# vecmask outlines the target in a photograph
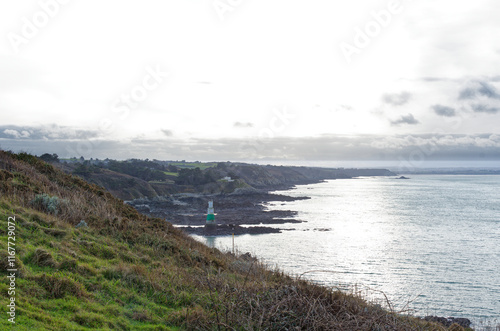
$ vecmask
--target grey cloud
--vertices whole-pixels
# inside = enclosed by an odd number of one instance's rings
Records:
[[[409,115],[404,115],[399,118],[399,119],[392,121],[391,120],[391,125],[395,126],[403,124],[415,125],[421,122],[414,118],[413,114],[407,114]]]
[[[466,87],[461,90],[458,99],[463,100],[475,99],[479,97],[485,97],[489,99],[500,99],[500,94],[494,86],[489,83],[485,81],[475,81],[467,83],[470,85]]]
[[[422,81],[431,82],[447,81],[451,80],[449,78],[437,77],[422,77],[421,79]]]
[[[498,107],[494,107],[483,104],[475,104],[471,106],[474,112],[480,113],[484,113],[495,114],[499,112],[500,112],[500,108]]]
[[[169,137],[173,136],[173,131],[165,129],[161,129],[161,131],[165,136]]]
[[[408,103],[411,98],[411,94],[405,91],[398,94],[384,94],[382,98],[383,102],[394,106],[400,106],[405,104]]]
[[[250,128],[254,126],[254,124],[249,122],[235,122],[233,125],[233,127],[240,128]]]
[[[386,136],[371,135],[353,136],[327,135],[318,137],[300,138],[288,137],[244,139],[233,138],[223,139],[174,139],[166,145],[164,140],[137,139],[125,142],[100,140],[91,144],[90,148],[82,149],[77,148],[89,142],[85,141],[42,140],[0,139],[0,146],[5,149],[11,149],[15,151],[25,151],[38,155],[45,153],[56,153],[61,157],[83,156],[88,157],[127,159],[133,157],[141,158],[201,160],[231,160],[235,161],[270,160],[374,160],[409,160],[417,154],[428,160],[500,160],[500,135],[493,134],[473,135],[428,135],[408,135]]]
[[[97,138],[100,133],[96,130],[84,130],[61,126],[54,124],[49,125],[31,126],[0,125],[0,139],[11,139],[28,140],[26,139],[35,140],[60,140],[83,139]]]
[[[3,132],[4,135],[8,135],[14,138],[18,138],[16,139],[23,138],[29,138],[31,134],[31,132],[24,130],[20,130],[20,131],[13,129],[4,129]]]
[[[454,108],[446,106],[438,105],[434,105],[430,108],[432,108],[436,114],[441,116],[448,117],[452,117],[456,116],[456,111]]]
[[[91,142],[87,140],[54,140],[32,139],[8,139],[0,138],[0,149],[7,150],[11,150],[15,152],[26,152],[35,155],[41,155],[45,153],[56,154],[63,158],[68,157],[76,157],[83,156],[86,158],[94,157],[103,158],[109,157],[119,159],[127,159],[131,157],[128,148],[128,144],[124,142],[100,140]],[[152,148],[147,154],[152,154],[156,152]],[[164,147],[159,144],[155,148]],[[163,140],[163,145],[166,143]]]

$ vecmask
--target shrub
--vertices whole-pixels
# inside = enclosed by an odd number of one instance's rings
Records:
[[[60,205],[65,202],[65,200],[61,200],[56,196],[52,196],[52,197],[47,194],[43,193],[45,194],[40,194],[36,195],[34,199],[32,201],[33,206],[39,210],[56,215],[57,215],[60,210]]]

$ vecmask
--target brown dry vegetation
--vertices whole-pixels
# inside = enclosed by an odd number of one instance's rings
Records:
[[[146,217],[99,187],[64,173],[28,154],[16,154],[0,151],[0,260],[6,261],[7,217],[16,215],[18,286],[17,329],[75,330],[96,329],[147,330],[194,329],[239,330],[445,330],[442,326],[390,311],[368,303],[360,297],[291,277],[277,270],[272,270],[255,259],[221,252],[201,244],[163,220]],[[34,202],[41,193],[56,199],[57,212]],[[3,300],[7,300],[7,281],[2,276],[1,290]],[[85,220],[90,227],[74,228],[81,220]],[[9,324],[4,317],[0,322],[4,328]],[[3,303],[0,311],[5,317],[6,307]],[[2,273],[8,267],[2,263]]]

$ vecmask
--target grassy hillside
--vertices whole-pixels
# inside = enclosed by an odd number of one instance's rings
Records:
[[[238,257],[212,249],[195,241],[163,220],[147,218],[99,187],[67,174],[27,154],[13,154],[0,151],[0,258],[2,265],[0,318],[0,330],[13,327],[7,319],[9,293],[7,237],[15,235],[15,262],[17,269],[15,289],[16,317],[15,330],[65,330],[108,329],[131,330],[236,329],[303,330],[307,329],[340,330],[442,330],[437,325],[392,313],[367,303],[361,298],[292,278],[278,271],[270,270],[248,255]],[[8,217],[15,217],[15,231],[8,233]],[[74,227],[84,219],[88,227]]]
[[[99,170],[97,171],[89,171],[85,173],[76,174],[87,181],[106,188],[106,190],[123,200],[131,200],[144,197],[151,197],[168,194],[176,191],[175,185],[172,185],[173,181],[156,182],[152,181],[149,182],[137,177],[103,168],[93,167],[93,170]],[[74,174],[80,164],[75,162],[73,163],[66,163],[60,162],[53,165],[69,174]]]

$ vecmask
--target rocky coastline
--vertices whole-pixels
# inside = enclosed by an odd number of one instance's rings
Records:
[[[138,199],[127,202],[140,212],[155,217],[163,218],[190,234],[217,236],[230,235],[279,233],[284,230],[278,226],[287,223],[300,223],[304,221],[297,218],[297,212],[289,210],[281,211],[266,209],[265,202],[284,202],[307,199],[311,197],[293,197],[271,193],[266,190],[258,190],[244,191],[240,190],[230,194],[211,194],[185,193],[159,197]],[[213,200],[216,213],[217,227],[205,228],[207,204],[209,200]]]
[[[297,212],[289,210],[279,211],[266,209],[265,204],[269,202],[286,202],[299,200],[310,199],[308,196],[296,197],[272,193],[273,191],[291,189],[295,185],[278,185],[261,189],[250,188],[238,189],[228,194],[183,193],[151,198],[144,198],[126,202],[141,212],[150,216],[163,218],[189,234],[205,236],[224,236],[249,234],[253,235],[273,233],[295,230],[289,227],[285,228],[279,226],[286,223],[299,223],[307,221],[297,218]],[[471,327],[471,321],[466,318],[427,316],[419,318],[426,321],[436,322],[448,328],[454,325],[467,329]],[[213,200],[216,213],[217,226],[206,226],[206,211],[209,200]],[[299,184],[308,184],[322,182],[322,180],[304,182]],[[314,229],[321,231],[328,229]]]

